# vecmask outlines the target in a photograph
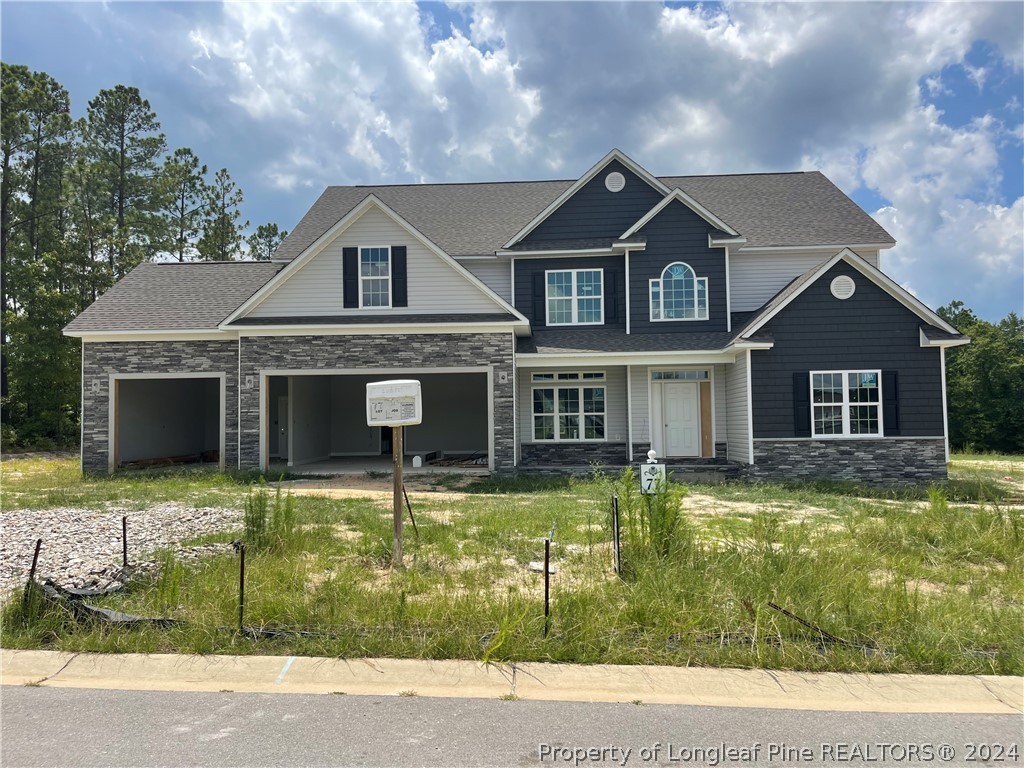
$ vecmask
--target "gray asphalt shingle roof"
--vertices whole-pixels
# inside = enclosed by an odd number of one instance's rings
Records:
[[[493,254],[572,184],[574,180],[551,181],[328,187],[279,248],[274,258],[291,259],[298,255],[372,193],[452,257]],[[815,172],[664,177],[660,180],[671,188],[680,188],[744,236],[748,246],[797,245],[839,245],[895,242],[887,232],[821,173]]]
[[[231,322],[229,326],[288,325],[350,325],[373,324],[421,324],[466,323],[484,323],[523,322],[510,313],[425,314],[409,314],[405,315],[381,314],[329,316],[242,317]]]
[[[624,329],[535,328],[532,337],[517,339],[517,354],[557,354],[600,353],[710,351],[724,349],[739,336],[737,332],[692,332],[682,333],[672,332],[633,334],[627,335]],[[738,328],[737,317],[751,313],[733,313],[733,329]]]
[[[69,332],[102,331],[190,330],[213,329],[275,275],[284,265],[264,262],[147,263],[139,265],[68,324],[65,330]]]

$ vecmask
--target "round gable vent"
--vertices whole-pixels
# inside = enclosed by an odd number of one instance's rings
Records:
[[[849,298],[855,293],[856,287],[854,280],[850,277],[845,275],[841,275],[833,279],[831,283],[830,288],[832,295],[838,299],[845,300]]]
[[[619,172],[612,172],[607,175],[605,179],[605,187],[611,192],[615,193],[621,191],[625,185],[625,177]]]

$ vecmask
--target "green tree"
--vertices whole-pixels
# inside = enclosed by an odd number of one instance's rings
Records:
[[[178,148],[172,155],[165,158],[162,171],[162,181],[165,192],[162,207],[162,212],[169,229],[167,249],[180,263],[194,257],[198,252],[195,244],[202,231],[202,216],[208,203],[209,187],[206,181],[207,168],[189,148]]]
[[[280,231],[275,223],[260,224],[253,233],[247,238],[250,254],[255,260],[265,261],[270,259],[274,252],[288,235],[288,231]]]
[[[165,136],[160,132],[160,125],[148,101],[142,98],[137,88],[117,84],[113,89],[102,90],[88,104],[84,139],[88,158],[94,164],[106,187],[113,221],[113,230],[108,242],[108,260],[111,272],[115,280],[158,251],[162,240],[160,233],[158,163],[166,148]]]
[[[1013,311],[997,323],[988,322],[979,318],[959,300],[939,309],[939,314],[960,331],[971,338],[971,344],[948,350],[946,355],[950,442],[957,448],[970,447],[977,450],[1024,454],[1024,321]]]
[[[38,396],[50,389],[49,382],[34,382],[23,360],[40,351],[53,365],[60,365],[73,354],[72,345],[58,337],[58,345],[37,345],[38,339],[28,338],[18,328],[42,320],[59,302],[73,280],[60,257],[67,221],[64,204],[64,176],[69,157],[70,99],[66,90],[46,73],[30,71],[27,67],[3,63],[2,134],[2,180],[0,184],[0,307],[3,311],[3,334],[0,355],[0,391],[3,407],[0,420],[9,427],[19,413],[36,420],[38,431],[56,428],[56,411],[38,408]],[[31,393],[33,399],[23,400],[21,392]]]
[[[231,179],[227,169],[222,168],[216,174],[208,190],[206,213],[202,236],[198,244],[199,253],[204,259],[214,261],[226,261],[234,259],[238,255],[243,239],[242,231],[249,226],[249,221],[239,223],[241,216],[239,207],[243,201],[243,193]]]

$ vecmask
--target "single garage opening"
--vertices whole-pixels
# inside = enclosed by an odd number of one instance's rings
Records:
[[[321,463],[324,470],[332,463],[340,467],[349,459],[391,456],[391,428],[370,427],[365,423],[366,383],[400,378],[420,380],[423,399],[423,424],[406,428],[404,446],[407,458],[419,456],[425,465],[464,465],[489,467],[490,408],[486,372],[463,372],[395,375],[334,374],[269,377],[267,385],[267,455],[270,461],[311,469],[310,465]]]
[[[216,464],[223,468],[222,377],[121,378],[114,380],[111,452],[111,469],[184,464]]]

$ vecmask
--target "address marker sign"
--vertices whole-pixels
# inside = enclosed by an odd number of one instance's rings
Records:
[[[422,402],[420,382],[416,380],[391,380],[389,381],[366,383],[366,407],[367,425],[372,426],[403,426],[420,424],[422,420]]]

